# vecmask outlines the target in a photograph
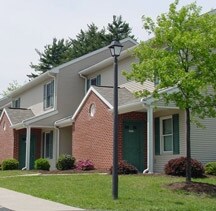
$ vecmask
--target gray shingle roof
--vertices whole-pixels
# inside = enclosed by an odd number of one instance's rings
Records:
[[[22,122],[22,121],[35,116],[32,111],[33,110],[28,109],[18,108],[5,108],[5,109],[12,124],[13,125],[17,124]]]
[[[140,102],[140,99],[135,97],[134,95],[125,88],[119,88],[118,91],[118,105],[121,106],[133,103]],[[113,87],[99,86],[94,86],[94,89],[103,97],[112,105],[113,105]]]

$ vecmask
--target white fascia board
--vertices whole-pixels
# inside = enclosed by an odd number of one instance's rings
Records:
[[[55,73],[52,72],[52,71],[48,71],[44,73],[34,79],[22,86],[16,90],[9,94],[9,97],[13,97],[19,94],[20,94],[25,91],[31,88],[45,80],[49,78],[49,77],[53,77],[57,74]]]
[[[101,70],[101,69],[113,64],[113,57],[110,56],[110,57],[100,62],[96,63],[96,64],[84,69],[78,72],[80,73],[78,74],[85,75],[95,72],[99,70]],[[120,61],[130,56],[132,56],[130,52],[128,52],[132,50],[137,46],[134,46],[130,48],[123,51],[120,56],[119,58],[119,62]]]
[[[137,111],[143,109],[147,109],[147,107],[140,101],[141,102],[137,102],[129,104],[123,105],[118,107],[118,114],[122,114],[134,111]],[[109,110],[112,112],[113,114],[113,108]]]
[[[161,99],[156,99],[151,95],[147,97],[141,99],[141,103],[142,102],[147,105],[151,105],[153,103],[160,100]],[[177,86],[175,86],[173,87],[167,88],[159,91],[158,93],[161,94],[167,92],[165,93],[171,94],[177,92],[179,90]]]
[[[109,107],[109,109],[112,109],[113,107],[109,102],[94,89],[95,88],[91,86],[90,88],[83,99],[75,112],[72,117],[72,122],[74,122],[77,115],[81,109],[83,105],[92,91],[93,92]]]
[[[4,112],[7,117],[10,123],[11,126],[12,124],[12,123],[7,112],[5,108],[4,108],[1,114],[0,119],[1,120],[3,118]]]
[[[58,120],[54,123],[55,127],[61,127],[59,128],[70,126],[72,125],[72,116],[68,116],[68,117]]]

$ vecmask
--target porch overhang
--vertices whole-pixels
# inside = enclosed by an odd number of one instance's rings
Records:
[[[61,128],[71,126],[73,122],[72,120],[72,116],[68,116],[68,117],[58,120],[54,123],[54,126],[57,127]]]

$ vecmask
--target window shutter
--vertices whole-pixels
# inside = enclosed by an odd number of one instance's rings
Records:
[[[155,118],[155,155],[160,155],[160,119],[159,118]]]
[[[50,100],[51,102],[50,103],[52,107],[54,104],[54,79],[51,83],[51,85],[50,90],[51,88],[50,93],[51,99]]]
[[[45,83],[44,88],[43,93],[44,91],[43,96],[43,103],[44,101],[43,105],[44,109],[46,108],[46,85]]]
[[[173,117],[173,154],[178,154],[180,153],[179,140],[179,114],[174,114]]]
[[[90,87],[90,79],[87,79],[87,91]]]
[[[96,85],[99,86],[101,85],[101,75],[98,75],[96,78]]]

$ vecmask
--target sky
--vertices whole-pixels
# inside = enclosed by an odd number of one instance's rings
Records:
[[[142,18],[143,15],[148,16],[154,19],[159,15],[168,11],[170,4],[175,0],[117,0],[111,0],[107,1],[99,0],[81,0],[79,1],[71,0],[0,0],[0,73],[0,93],[8,87],[10,82],[17,81],[21,86],[29,80],[26,75],[34,71],[30,67],[30,63],[37,64],[39,60],[38,54],[34,51],[37,49],[43,53],[44,46],[52,43],[53,38],[62,39],[75,38],[81,29],[86,30],[88,24],[93,23],[101,29],[109,23],[111,23],[113,15],[122,15],[123,20],[127,22],[132,29],[132,32],[138,40],[147,40],[147,35],[143,29]],[[216,0],[197,0],[197,5],[201,6],[204,13],[216,8]],[[194,0],[180,0],[179,6],[190,4]]]

